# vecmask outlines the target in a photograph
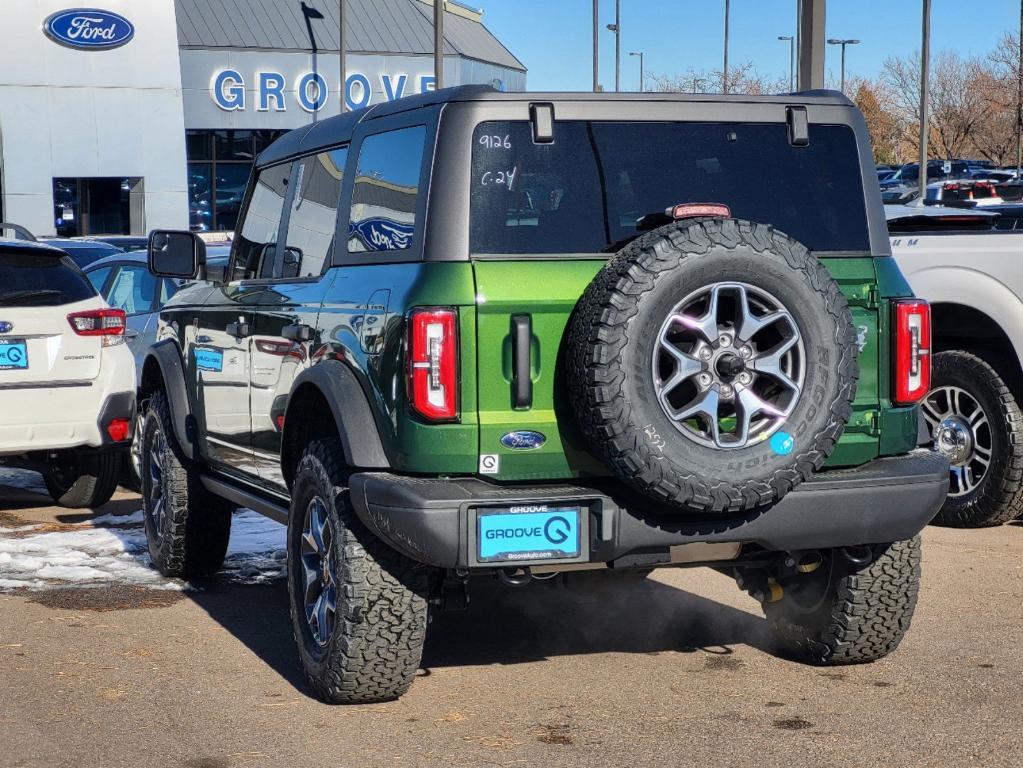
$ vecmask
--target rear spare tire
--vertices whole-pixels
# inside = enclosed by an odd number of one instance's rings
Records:
[[[583,432],[616,475],[654,500],[677,508],[704,513],[746,512],[777,501],[821,466],[836,444],[849,417],[858,374],[856,338],[846,300],[827,270],[803,245],[769,226],[735,219],[697,219],[669,224],[633,241],[608,263],[586,290],[571,321],[567,365],[572,403]]]

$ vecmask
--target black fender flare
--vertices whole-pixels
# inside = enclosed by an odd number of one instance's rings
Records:
[[[289,394],[282,438],[282,464],[290,458],[284,454],[290,444],[289,430],[298,429],[292,417],[302,398],[294,397],[302,388],[315,387],[328,405],[342,443],[346,463],[350,468],[371,469],[387,469],[391,467],[380,437],[379,428],[369,400],[355,372],[346,364],[336,360],[325,360],[304,370],[294,381]]]
[[[143,386],[146,382],[146,373],[154,363],[158,367],[164,390],[167,395],[175,437],[180,449],[189,460],[197,459],[194,446],[195,424],[187,392],[184,366],[180,350],[175,340],[167,339],[153,345],[149,350],[143,368]]]

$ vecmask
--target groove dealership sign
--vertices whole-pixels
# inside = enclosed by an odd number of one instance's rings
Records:
[[[318,112],[327,106],[330,91],[323,75],[307,71],[290,84],[283,73],[275,71],[256,71],[249,81],[237,69],[222,69],[213,73],[210,82],[210,96],[216,106],[225,111],[244,111],[250,108],[263,112],[286,112],[291,102],[308,112]],[[422,75],[415,78],[407,74],[379,73],[379,90],[389,102],[414,93],[423,93],[434,89],[435,79],[432,75]],[[360,72],[353,72],[346,77],[345,99],[348,109],[353,110],[371,105],[374,91],[370,76]],[[250,93],[255,104],[249,103]]]

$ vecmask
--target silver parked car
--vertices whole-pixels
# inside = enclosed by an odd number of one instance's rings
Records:
[[[111,307],[124,310],[126,317],[125,339],[136,360],[136,376],[140,378],[146,351],[156,339],[159,312],[163,306],[186,281],[155,276],[148,269],[146,251],[126,253],[122,252],[91,262],[84,270],[89,280]],[[139,470],[140,464],[139,444],[145,413],[143,404],[139,403],[136,427],[127,469],[129,482],[138,488],[140,480]],[[222,270],[226,267],[231,245],[210,245],[207,249],[207,268]]]

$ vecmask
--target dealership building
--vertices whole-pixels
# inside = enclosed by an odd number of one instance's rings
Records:
[[[37,235],[141,234],[155,228],[233,229],[254,156],[283,132],[339,113],[341,106],[339,43],[339,0],[305,0],[306,13],[298,0],[99,0],[101,7],[81,8],[54,0],[22,0],[4,6],[4,46],[0,47],[0,220],[24,226]],[[433,89],[433,0],[346,0],[346,104],[353,109]],[[444,85],[483,83],[510,91],[525,90],[526,68],[484,25],[481,11],[446,1],[444,23]]]

